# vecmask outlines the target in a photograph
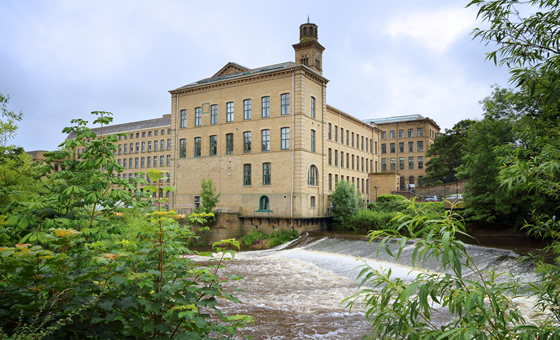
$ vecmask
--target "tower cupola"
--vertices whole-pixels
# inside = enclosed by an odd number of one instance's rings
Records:
[[[315,23],[310,23],[308,17],[308,22],[304,24],[300,25],[300,40],[298,44],[294,44],[293,47],[295,51],[295,62],[309,67],[320,74],[322,74],[322,53],[325,49],[318,41],[318,27]]]

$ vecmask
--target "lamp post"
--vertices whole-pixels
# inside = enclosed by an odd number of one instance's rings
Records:
[[[374,186],[375,192],[375,199],[377,202],[377,193],[379,186],[377,185]]]

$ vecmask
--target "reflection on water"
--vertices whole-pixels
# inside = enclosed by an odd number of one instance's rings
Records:
[[[233,260],[228,261],[222,273],[243,275],[243,279],[229,283],[231,288],[240,288],[244,291],[234,293],[242,302],[237,304],[227,303],[222,310],[227,314],[246,314],[254,316],[255,324],[241,330],[239,334],[259,339],[360,339],[367,333],[370,326],[365,319],[365,313],[357,305],[350,314],[341,300],[355,293],[359,288],[356,279],[362,262],[357,260],[358,255],[375,268],[392,268],[393,275],[397,275],[405,280],[417,274],[410,266],[410,257],[404,253],[403,260],[396,264],[392,258],[381,257],[375,260],[377,247],[363,240],[352,240],[337,238],[322,238],[316,237],[301,241],[296,247],[270,251],[241,252]],[[477,247],[472,247],[471,253],[483,267],[497,266],[499,270],[513,270],[518,275],[527,275],[527,280],[531,280],[532,274],[525,268],[521,267],[511,258],[517,255],[510,251]],[[423,264],[433,270],[438,270],[436,262]]]

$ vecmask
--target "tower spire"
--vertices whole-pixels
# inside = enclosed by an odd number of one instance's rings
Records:
[[[318,41],[318,26],[310,22],[309,13],[307,23],[302,24],[299,29],[300,37],[299,43],[293,45],[295,52],[295,57],[296,63],[308,66],[310,68],[320,74],[322,73],[322,53],[325,49]]]
[[[310,23],[310,20],[309,15],[308,13],[308,18],[307,23]]]

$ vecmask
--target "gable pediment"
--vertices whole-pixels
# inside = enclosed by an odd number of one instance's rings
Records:
[[[230,62],[227,64],[219,70],[216,74],[211,77],[213,78],[228,75],[235,74],[248,71],[249,69],[233,62]]]

